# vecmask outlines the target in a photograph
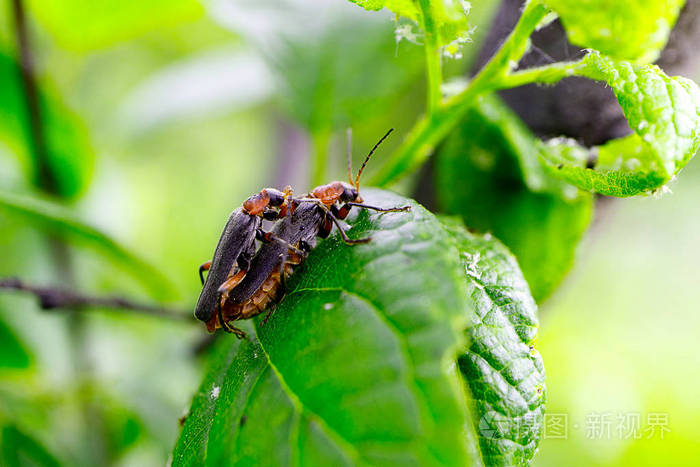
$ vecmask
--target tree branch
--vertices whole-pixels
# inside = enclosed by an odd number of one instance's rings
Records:
[[[92,308],[103,308],[123,310],[138,314],[142,314],[183,321],[194,321],[193,316],[190,312],[183,310],[174,310],[157,305],[143,304],[119,297],[98,297],[85,295],[61,288],[30,285],[16,278],[1,278],[0,283],[0,289],[22,291],[38,297],[40,307],[44,310],[65,309],[81,311]]]

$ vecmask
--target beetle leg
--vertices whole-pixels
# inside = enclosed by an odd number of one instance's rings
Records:
[[[312,246],[307,242],[303,240],[299,241],[299,246],[303,253],[303,258],[306,258],[311,250],[312,250]]]
[[[280,216],[281,218],[281,211],[278,209],[265,208],[262,214],[262,215],[265,220],[272,221],[277,220]]]
[[[218,292],[222,295],[226,294],[238,285],[246,274],[246,271],[240,270],[235,274],[228,277],[226,281],[225,280],[219,288],[218,287]]]
[[[218,314],[219,318],[222,328],[225,332],[235,334],[238,339],[243,339],[247,338],[247,334],[243,330],[229,324],[223,320],[222,309],[219,301]]]
[[[287,259],[288,254],[286,251],[280,255],[279,271],[280,277],[280,284],[277,293],[278,297],[284,295],[286,291],[285,264]],[[263,319],[260,324],[262,328],[267,322],[276,308],[276,304],[275,306],[271,306]]]
[[[352,202],[348,202],[343,205],[339,208],[334,205],[330,207],[333,215],[337,218],[342,220],[346,218],[350,212],[351,208],[355,206],[380,212],[398,212],[409,211],[412,207],[407,205],[407,206],[392,208],[381,208],[373,206],[360,203]]]
[[[286,276],[285,269],[285,265],[287,260],[288,252],[284,252],[280,257],[279,274],[280,272],[280,283],[278,295],[279,296],[286,294],[287,288]]]
[[[230,325],[228,333],[229,332],[235,334],[237,338],[242,340],[247,338],[247,334],[241,329]]]
[[[203,272],[209,270],[211,266],[212,262],[213,261],[208,261],[204,263],[199,267],[199,274],[201,281],[202,285],[204,285],[204,279]]]
[[[337,226],[343,242],[350,245],[370,242],[372,238],[368,238],[353,240],[349,238],[341,227],[338,220],[334,214],[336,212],[341,215],[347,216],[347,213],[343,212],[348,205],[347,212],[350,206],[357,206],[384,212],[405,211],[410,210],[410,206],[406,206],[398,208],[388,208],[388,209],[371,206],[358,203],[349,202],[339,210],[331,208],[331,210],[319,200],[315,198],[302,198],[294,200],[300,202],[312,202],[316,204],[326,211],[327,215],[327,219],[329,219]],[[320,229],[319,236],[324,239],[323,233],[328,234],[329,232],[325,225]]]
[[[274,306],[271,306],[263,319],[260,323],[260,327],[264,327],[266,324],[268,320],[272,315],[276,308],[276,305],[272,305]]]
[[[225,332],[231,332],[231,331],[227,323],[224,321],[223,316],[221,302],[221,295],[219,292],[218,296],[217,305],[217,314],[219,321],[220,324],[222,328]]]
[[[299,254],[303,254],[303,251],[299,249],[285,240],[281,238],[276,236],[270,232],[266,232],[259,228],[256,232],[256,238],[261,241],[265,243],[269,243],[275,241],[280,243]]]
[[[401,207],[389,208],[382,208],[364,204],[352,202],[347,202],[343,208],[348,207],[355,206],[368,209],[374,210],[380,212],[402,212],[411,210],[411,206],[409,205]]]
[[[248,270],[250,266],[250,261],[252,260],[252,256],[254,256],[247,252],[242,252],[239,256],[236,262],[237,266],[242,270]]]
[[[256,251],[256,244],[253,239],[241,252],[238,257],[236,261],[239,269],[247,271],[250,267],[250,263]]]
[[[345,232],[342,227],[339,220],[334,217],[331,213],[327,214],[327,219],[329,219],[335,224],[339,231],[341,238],[343,242],[349,245],[360,244],[369,242],[371,239],[370,237],[359,239],[350,239]]]
[[[352,206],[346,203],[346,204],[339,208],[335,206],[336,205],[331,206],[331,213],[338,219],[344,220],[348,215],[350,211]]]
[[[217,313],[221,327],[227,332],[232,332],[237,334],[235,330],[236,328],[229,325],[224,319],[222,305],[222,298],[231,290],[237,286],[246,275],[246,270],[240,270],[235,274],[227,278],[225,282],[221,284],[217,291]]]
[[[330,235],[332,228],[333,225],[329,218],[332,214],[327,214],[324,218],[320,227],[317,235],[321,238],[325,239],[326,238]]]

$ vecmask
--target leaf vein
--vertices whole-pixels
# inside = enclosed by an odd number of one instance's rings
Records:
[[[287,383],[284,377],[277,367],[272,361],[269,354],[260,340],[260,345],[268,361],[270,367],[277,377],[280,384],[299,414],[305,413],[316,421],[322,429],[326,431],[330,438],[337,443],[339,449],[343,450],[351,459],[355,460],[361,457],[358,450],[336,430],[331,426],[321,417],[308,408],[302,401],[299,396],[295,393]]]

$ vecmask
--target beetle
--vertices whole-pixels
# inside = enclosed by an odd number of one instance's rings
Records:
[[[318,230],[318,235],[322,238],[326,238],[330,233],[334,224],[336,225],[343,241],[348,244],[368,243],[370,238],[352,240],[348,238],[339,222],[348,216],[352,207],[357,207],[374,210],[380,212],[394,212],[410,210],[410,206],[391,208],[381,208],[365,204],[359,192],[359,180],[369,160],[379,146],[395,130],[391,127],[374,146],[365,158],[353,182],[352,176],[350,144],[351,134],[348,130],[348,144],[347,165],[349,182],[335,181],[316,187],[304,198],[293,200],[297,202],[316,203],[326,214],[323,221]]]
[[[243,331],[228,324],[229,321],[249,318],[258,314],[284,294],[286,278],[302,263],[315,244],[317,237],[326,238],[330,233],[334,223],[337,227],[341,238],[346,244],[353,245],[369,242],[372,238],[350,239],[343,229],[339,221],[346,218],[353,206],[384,212],[410,211],[410,206],[391,208],[382,208],[363,204],[363,200],[359,193],[359,179],[368,161],[377,148],[394,129],[390,129],[375,145],[366,157],[353,183],[349,151],[348,156],[349,183],[336,181],[315,188],[304,198],[290,199],[290,217],[276,224],[270,235],[276,240],[262,245],[254,257],[247,272],[239,269],[232,272],[222,289],[227,289],[221,294],[217,316],[211,317],[207,324],[207,328],[212,331],[221,326],[225,331],[235,333],[240,339],[246,335]]]
[[[260,313],[284,294],[286,287],[286,280],[297,266],[303,263],[308,253],[314,247],[317,234],[317,227],[322,220],[325,213],[313,204],[305,204],[297,207],[288,218],[277,223],[270,233],[274,240],[262,244],[253,258],[247,271],[242,270],[236,265],[227,279],[219,288],[221,292],[216,315],[211,316],[207,323],[207,328],[210,332],[220,327],[227,331],[235,334],[240,338],[245,337],[245,332],[233,326],[228,322],[252,317]]]
[[[246,199],[241,207],[232,212],[223,230],[211,261],[204,263],[198,270],[203,287],[195,309],[195,316],[199,319],[205,321],[210,320],[216,309],[221,294],[220,287],[226,280],[234,266],[244,271],[249,268],[249,264],[256,250],[255,240],[272,241],[272,237],[269,233],[262,230],[262,219],[274,220],[288,215],[288,201],[292,195],[291,187],[286,187],[284,191],[280,191],[273,188],[266,188]],[[209,270],[206,281],[202,273]]]

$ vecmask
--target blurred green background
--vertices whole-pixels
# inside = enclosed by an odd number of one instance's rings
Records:
[[[17,276],[34,283],[71,285],[86,293],[122,295],[145,301],[160,301],[190,312],[200,290],[197,267],[210,256],[226,217],[245,197],[265,186],[294,185],[300,193],[310,187],[309,158],[328,161],[328,176],[343,177],[344,129],[352,126],[357,159],[390,126],[397,130],[373,162],[375,169],[404,136],[422,110],[424,95],[422,48],[407,41],[396,42],[392,14],[369,14],[345,1],[161,0],[108,2],[30,0],[25,5],[52,166],[59,179],[53,191],[38,183],[19,77],[12,2],[2,2],[0,22],[0,190],[54,199],[158,269],[171,285],[160,283],[149,270],[107,257],[84,241],[70,241],[68,264],[57,261],[54,233],[31,218],[0,209],[0,276]],[[700,166],[693,162],[672,185],[673,194],[650,198],[600,201],[595,220],[579,252],[579,262],[559,291],[542,306],[539,345],[548,374],[548,413],[566,415],[566,437],[548,436],[542,443],[535,465],[688,465],[689,455],[700,452],[699,350],[700,252],[696,244],[700,220]],[[163,465],[179,431],[178,422],[199,382],[203,361],[193,353],[205,330],[198,325],[100,310],[77,315],[41,312],[32,297],[3,292],[0,296],[0,422],[3,446],[11,443],[49,463],[52,458],[63,464]],[[473,0],[470,21],[477,28],[461,59],[447,63],[447,75],[460,76],[468,69],[494,12],[494,3]],[[627,439],[616,432],[618,414],[640,414],[640,439]],[[666,414],[668,430],[648,438],[644,431],[650,414]],[[594,421],[609,420],[611,433],[590,433]]]

